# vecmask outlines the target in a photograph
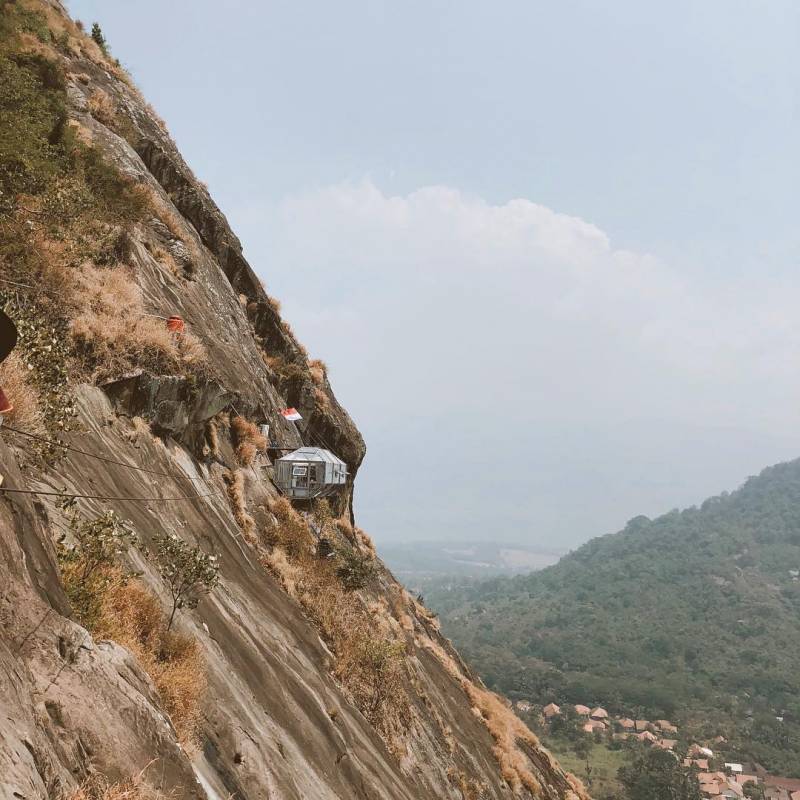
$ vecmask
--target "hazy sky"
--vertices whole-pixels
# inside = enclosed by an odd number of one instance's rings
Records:
[[[796,0],[550,1],[254,2],[71,0],[73,16],[101,23],[109,43],[168,125],[192,169],[205,181],[242,240],[246,255],[311,353],[328,361],[333,386],[365,435],[369,452],[356,488],[357,515],[377,541],[429,538],[492,538],[563,549],[619,527],[637,513],[656,514],[735,486],[768,464],[800,455],[800,288],[798,284],[800,5]]]

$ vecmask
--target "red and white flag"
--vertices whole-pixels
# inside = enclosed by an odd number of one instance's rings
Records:
[[[280,412],[286,420],[291,421],[297,421],[302,419],[302,417],[298,411],[294,408],[287,408]]]

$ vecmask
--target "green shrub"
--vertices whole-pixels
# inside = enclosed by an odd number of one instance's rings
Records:
[[[129,522],[122,519],[111,509],[88,521],[78,512],[76,498],[65,499],[61,506],[68,520],[72,542],[67,533],[58,538],[57,551],[64,587],[79,621],[88,627],[94,626],[101,615],[101,607],[104,594],[119,559],[137,540]]]
[[[199,547],[189,545],[174,534],[162,533],[153,537],[157,558],[160,563],[160,572],[166,583],[172,599],[172,608],[168,620],[166,630],[170,630],[178,609],[184,607],[195,608],[202,596],[212,591],[219,584],[219,566],[217,557],[203,552]]]
[[[372,558],[363,554],[354,548],[346,547],[339,551],[337,557],[338,563],[336,572],[345,589],[350,591],[363,588],[376,574],[374,562]]]
[[[12,57],[0,52],[0,216],[14,209],[17,195],[23,193],[35,194],[42,191],[57,176],[63,173],[68,165],[68,152],[71,142],[66,123],[65,93],[63,76],[58,66],[39,55],[19,54]]]
[[[98,22],[93,22],[91,30],[91,38],[98,46],[104,55],[108,55],[108,43]]]

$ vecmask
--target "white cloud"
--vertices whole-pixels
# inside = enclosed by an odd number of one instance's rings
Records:
[[[770,442],[796,419],[800,389],[797,368],[800,346],[794,320],[798,291],[775,285],[714,285],[664,264],[651,255],[615,249],[604,231],[587,222],[520,198],[499,206],[444,186],[427,187],[403,196],[388,196],[368,180],[304,192],[287,199],[272,219],[269,286],[283,301],[289,319],[313,351],[331,362],[333,384],[363,430],[371,447],[368,484],[380,497],[392,480],[392,453],[420,462],[401,479],[403,489],[419,495],[420,507],[436,505],[424,488],[441,479],[441,459],[422,457],[427,447],[447,450],[462,461],[501,455],[497,449],[550,430],[626,428],[652,431],[654,444],[686,430],[726,426]],[[630,459],[609,445],[602,459],[610,474],[630,483]],[[481,477],[467,474],[459,490],[480,497]],[[518,477],[516,490],[530,493],[535,470],[525,468]],[[644,491],[641,508],[621,508],[622,520],[655,501]],[[670,505],[686,501],[691,487],[682,487]],[[407,447],[404,430],[427,439]],[[749,471],[746,452],[734,468]],[[787,446],[799,444],[795,435],[785,437]]]

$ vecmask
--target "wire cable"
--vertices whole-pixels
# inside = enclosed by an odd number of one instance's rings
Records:
[[[204,480],[201,478],[193,478],[187,475],[181,476],[171,473],[146,468],[137,466],[121,461],[92,453],[74,447],[59,440],[51,440],[23,430],[15,428],[7,424],[3,424],[0,428],[0,432],[7,430],[30,438],[43,443],[51,445],[92,458],[96,459],[103,462],[113,464],[134,470],[151,474],[177,479],[181,477],[185,477],[190,480]]]
[[[209,493],[192,495],[184,495],[172,497],[129,497],[98,495],[92,495],[62,491],[35,490],[0,487],[0,492],[8,493],[50,496],[110,501],[145,502],[170,502],[184,500],[192,500],[205,498],[213,496],[218,496],[222,493],[219,489]]]

